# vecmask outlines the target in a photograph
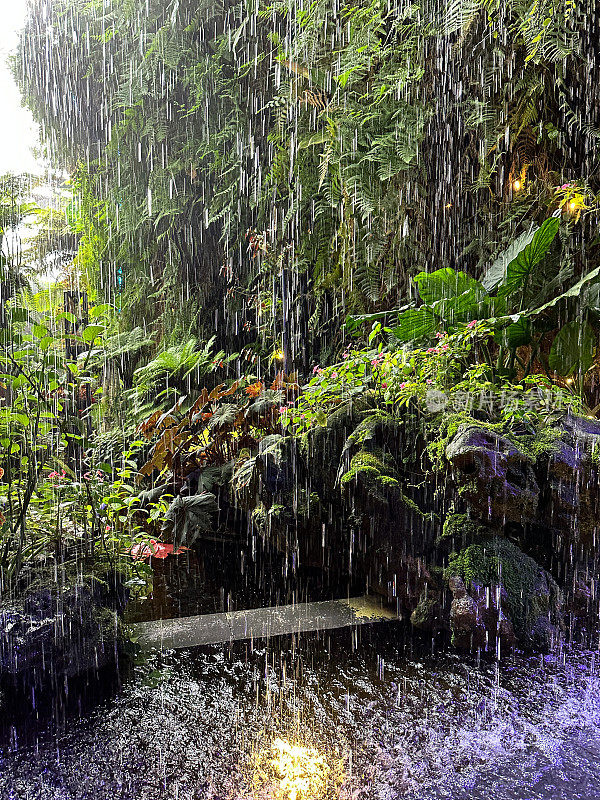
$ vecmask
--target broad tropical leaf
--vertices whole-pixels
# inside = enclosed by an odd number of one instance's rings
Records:
[[[218,510],[215,494],[207,492],[201,492],[200,494],[189,496],[178,496],[171,504],[166,514],[162,529],[162,533],[172,536],[174,549],[178,550],[184,543],[190,546],[201,533],[211,531],[213,527],[213,516]]]
[[[539,227],[535,226],[531,226],[529,230],[523,233],[508,246],[485,270],[481,283],[487,292],[491,292],[506,279],[508,266],[531,242]]]
[[[552,369],[562,375],[569,375],[579,371],[583,372],[587,371],[593,362],[596,350],[597,338],[591,326],[587,323],[581,324],[580,320],[575,320],[563,326],[555,338],[550,351],[548,359],[549,364]]]
[[[534,269],[543,259],[550,248],[558,231],[560,220],[556,217],[551,217],[545,221],[535,233],[530,243],[508,264],[506,278],[499,288],[498,293],[502,296],[506,296],[516,291],[526,288]]]
[[[430,305],[436,302],[455,297],[468,293],[480,300],[487,294],[481,283],[463,272],[448,268],[443,268],[430,273],[422,272],[417,274],[414,279],[418,287],[419,294],[424,303]]]
[[[494,338],[497,343],[507,348],[511,349],[530,344],[532,338],[531,323],[528,317],[523,315],[515,317],[515,320],[506,326],[501,326],[497,328],[494,334]]]
[[[541,306],[531,311],[527,312],[529,316],[534,316],[539,314],[554,307],[563,300],[580,296],[583,289],[597,280],[600,280],[600,266],[583,277],[569,289]]]
[[[406,342],[428,336],[436,332],[440,326],[440,317],[427,307],[423,307],[418,309],[410,309],[400,315],[397,326],[391,329],[392,334],[401,342]]]

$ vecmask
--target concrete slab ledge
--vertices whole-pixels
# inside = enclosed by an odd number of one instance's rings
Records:
[[[262,639],[281,635],[357,626],[382,621],[398,620],[396,614],[384,606],[375,598],[367,596],[353,598],[255,609],[135,623],[130,626],[135,640],[144,648],[177,649],[249,639]]]

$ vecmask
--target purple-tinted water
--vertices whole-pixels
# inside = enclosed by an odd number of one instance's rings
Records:
[[[149,656],[132,670],[117,693],[55,725],[14,727],[0,757],[0,799],[9,800],[196,800],[253,797],[252,781],[256,754],[276,738],[311,746],[330,760],[343,763],[346,778],[340,792],[343,798],[478,800],[593,800],[600,797],[600,680],[594,653],[573,650],[544,658],[515,657],[502,665],[481,664],[453,655],[422,656],[410,642],[400,645],[401,628],[391,625],[296,639],[282,638],[252,648],[247,644]]]

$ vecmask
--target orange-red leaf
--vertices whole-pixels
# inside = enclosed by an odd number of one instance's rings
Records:
[[[150,558],[164,559],[171,555],[179,555],[190,549],[182,546],[176,551],[174,551],[174,545],[170,544],[165,544],[152,539],[147,545],[143,544],[134,545],[130,550],[130,554],[134,560],[144,560]]]
[[[263,390],[263,384],[260,380],[248,386],[245,390],[246,394],[253,398],[259,396]]]
[[[153,432],[156,424],[162,415],[163,413],[160,409],[152,414],[149,418],[140,424],[138,429],[140,433],[141,433],[148,438],[151,438]]]
[[[190,409],[190,416],[192,416],[202,409],[209,401],[209,394],[206,388],[203,388],[201,393]]]

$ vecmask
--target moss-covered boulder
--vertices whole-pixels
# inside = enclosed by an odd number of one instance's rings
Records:
[[[431,591],[424,591],[421,595],[417,605],[410,615],[410,622],[416,629],[434,633],[445,626],[444,617],[439,592]]]
[[[517,637],[521,642],[546,650],[558,632],[561,621],[561,593],[552,576],[509,540],[501,537],[492,537],[470,545],[461,551],[451,554],[446,572],[452,590],[458,578],[464,583],[465,589],[478,611],[477,622],[473,632],[479,638],[481,624],[492,639],[498,631],[497,624],[502,621],[501,616],[509,620]],[[455,612],[451,626],[455,639],[464,639],[465,625],[457,626]],[[453,590],[454,600],[463,600],[462,592]],[[489,613],[487,619],[482,609]]]
[[[538,442],[547,442],[546,447],[537,447],[537,467],[544,493],[543,522],[554,529],[563,540],[577,541],[588,552],[594,549],[600,530],[600,425],[598,421],[571,414],[564,414],[552,423],[541,428],[537,438]]]
[[[311,429],[301,437],[300,450],[307,472],[311,491],[316,491],[322,499],[335,501],[339,496],[337,481],[341,457],[348,438],[363,419],[365,414],[373,410],[377,399],[370,392],[365,395],[345,403],[328,415],[325,425]]]
[[[495,531],[489,527],[484,525],[478,520],[471,517],[465,513],[460,513],[452,511],[447,514],[442,527],[442,531],[436,543],[452,545],[454,549],[459,549],[483,537],[493,535]]]
[[[118,614],[120,607],[126,602],[127,596],[119,580],[112,586],[106,581],[91,576],[86,578],[80,576],[74,582],[61,586],[49,582],[45,587],[40,583],[31,587],[19,601],[12,604],[5,604],[0,612],[0,678],[5,685],[11,682],[24,689],[58,691],[66,680],[88,672],[95,672],[115,662],[125,640]]]
[[[520,523],[536,519],[540,490],[537,482],[533,459],[525,450],[518,446],[512,438],[502,435],[488,426],[465,423],[459,426],[454,436],[446,448],[445,455],[453,470],[462,498],[477,512],[487,519],[508,520]]]

